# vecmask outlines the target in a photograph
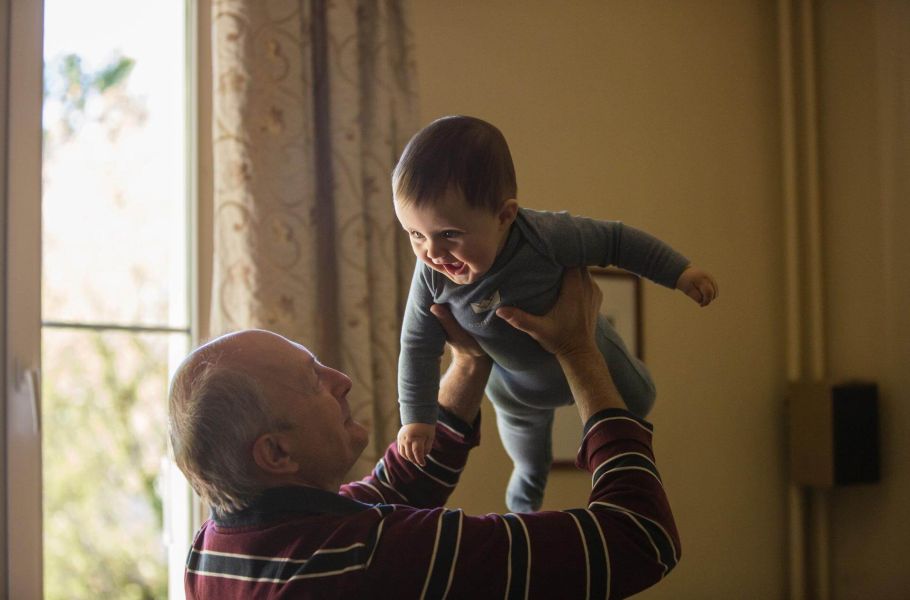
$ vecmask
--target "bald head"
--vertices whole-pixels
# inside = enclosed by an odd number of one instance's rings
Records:
[[[351,419],[346,398],[351,382],[346,376],[320,364],[306,348],[274,333],[262,330],[245,330],[220,337],[194,350],[179,367],[172,381],[169,406],[169,430],[176,461],[200,496],[219,512],[226,514],[244,508],[264,489],[281,485],[303,484],[330,489],[338,484],[366,445],[366,431]]]
[[[172,380],[169,398],[169,434],[176,462],[199,495],[218,513],[227,514],[244,508],[262,491],[262,485],[248,450],[258,435],[280,425],[269,411],[265,393],[260,380],[243,367],[240,357],[249,354],[244,348],[248,340],[254,347],[259,336],[245,331],[221,337],[193,351],[178,368]]]

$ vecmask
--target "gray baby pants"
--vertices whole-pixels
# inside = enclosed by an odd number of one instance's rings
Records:
[[[506,504],[511,512],[532,512],[540,509],[552,459],[552,443],[551,434],[555,407],[572,404],[572,396],[556,359],[523,372],[504,369],[495,363],[486,388],[486,393],[496,409],[497,423],[502,442],[514,466],[506,492]],[[609,322],[601,316],[598,321],[596,342],[605,359],[617,389],[630,411],[638,417],[645,417],[654,403],[655,388],[649,372],[645,365],[630,353],[623,341]]]

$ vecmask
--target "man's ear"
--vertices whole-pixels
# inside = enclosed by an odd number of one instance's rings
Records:
[[[504,202],[497,215],[500,225],[506,227],[510,226],[517,216],[517,212],[519,207],[518,203],[516,199],[509,199]]]
[[[287,437],[279,432],[262,434],[256,439],[252,449],[254,461],[261,470],[273,475],[281,475],[297,473],[299,467],[298,463],[291,457]]]

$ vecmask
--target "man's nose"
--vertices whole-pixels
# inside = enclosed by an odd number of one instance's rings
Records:
[[[339,396],[346,394],[352,387],[352,381],[348,376],[341,372],[334,369],[332,369],[327,378],[330,380],[330,388],[332,395]]]

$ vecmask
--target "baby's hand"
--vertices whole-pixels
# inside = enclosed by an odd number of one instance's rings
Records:
[[[397,440],[399,453],[412,463],[425,467],[426,461],[426,456],[432,447],[435,436],[435,425],[420,423],[413,423],[402,426],[399,431]]]
[[[703,307],[711,303],[718,295],[718,287],[713,277],[708,273],[697,267],[689,266],[683,272],[680,276],[676,284],[676,288],[682,291]]]

